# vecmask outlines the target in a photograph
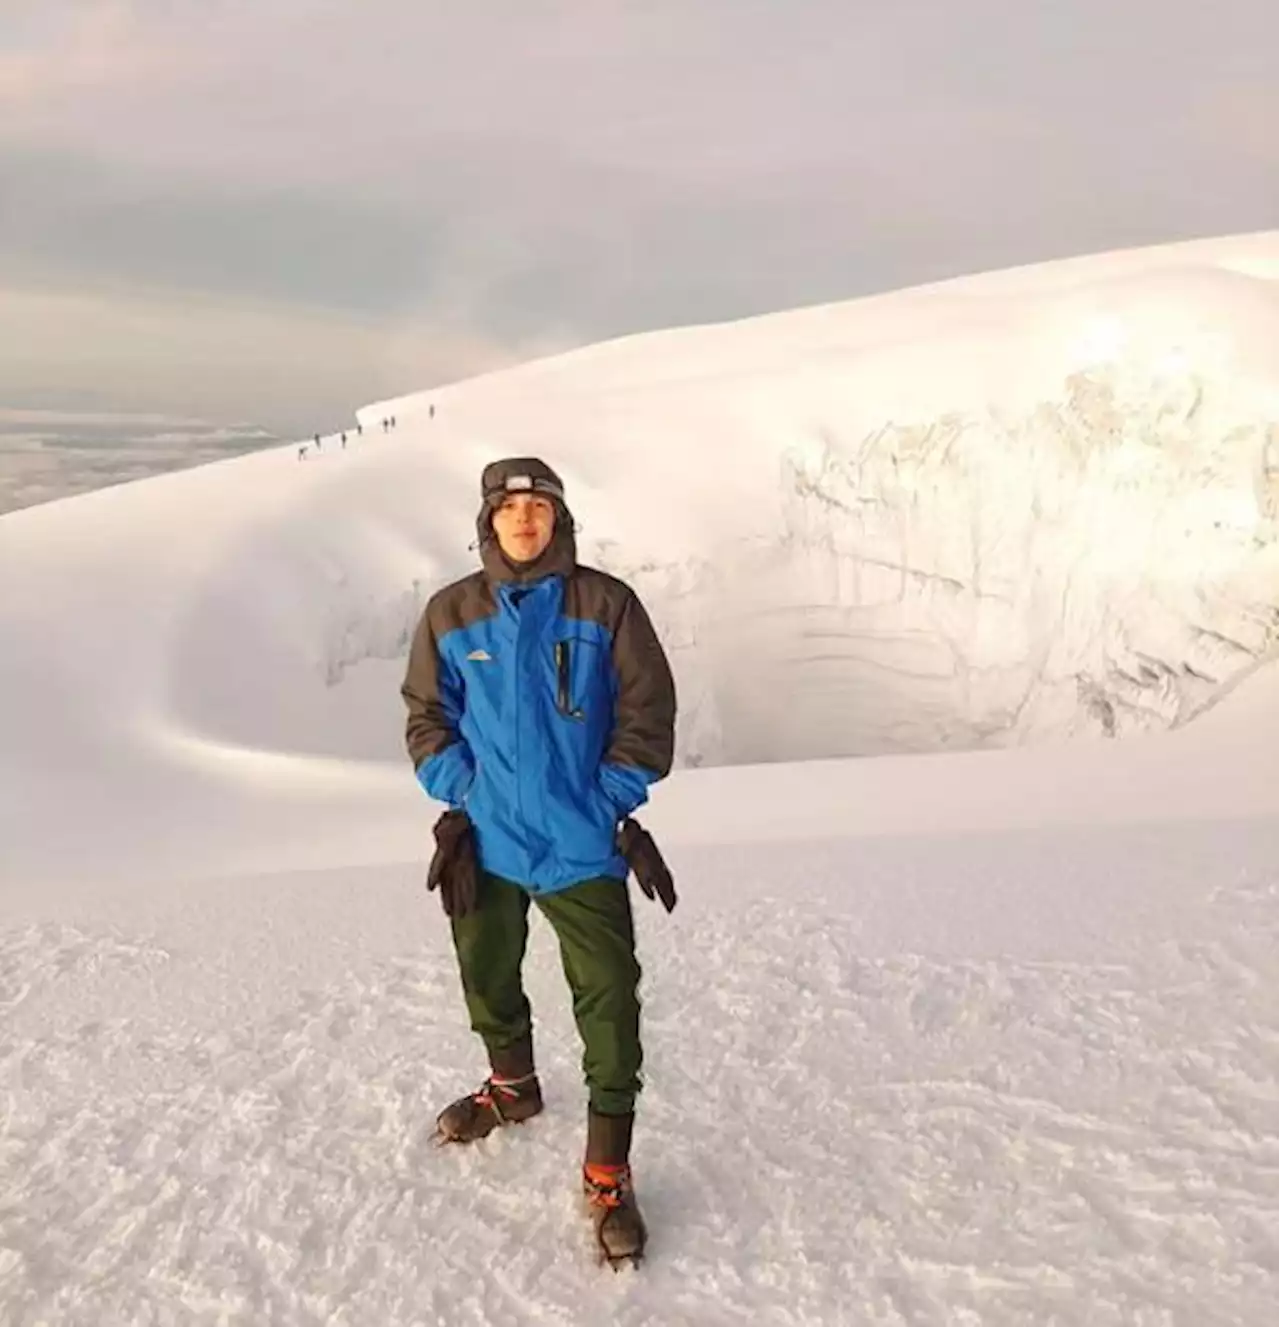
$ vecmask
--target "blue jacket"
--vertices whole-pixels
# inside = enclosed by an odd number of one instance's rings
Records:
[[[414,638],[402,693],[409,712],[405,739],[420,783],[431,797],[469,813],[482,868],[537,893],[550,893],[593,878],[628,875],[615,841],[618,822],[648,799],[648,786],[671,770],[676,700],[670,667],[638,596],[624,582],[573,561],[571,525],[538,565],[544,575],[521,578],[486,548],[485,569],[447,587],[430,599]]]

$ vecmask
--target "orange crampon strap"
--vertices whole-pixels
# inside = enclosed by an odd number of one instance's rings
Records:
[[[613,1208],[621,1206],[623,1202],[623,1189],[630,1177],[629,1165],[619,1165],[585,1164],[583,1170],[584,1177],[590,1190],[589,1199],[592,1205]]]

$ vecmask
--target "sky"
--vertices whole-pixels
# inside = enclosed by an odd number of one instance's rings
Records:
[[[1263,0],[1125,0],[1042,7],[1011,0],[908,0],[890,7],[837,0],[704,0],[700,4],[573,0],[468,5],[381,0],[358,5],[291,0],[6,0],[0,61],[0,410],[57,413],[67,422],[40,441],[42,451],[137,413],[294,437],[341,426],[358,404],[617,334],[846,298],[967,272],[1118,247],[1270,228],[1277,222],[1275,6]]]

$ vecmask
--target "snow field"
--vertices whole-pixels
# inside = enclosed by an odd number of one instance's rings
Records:
[[[970,842],[901,840],[674,853],[685,896],[671,919],[636,895],[644,980],[647,1069],[635,1165],[654,1244],[642,1273],[615,1279],[593,1268],[573,1189],[584,1128],[578,1045],[549,929],[534,921],[527,975],[549,1108],[539,1119],[469,1149],[435,1147],[434,1112],[484,1072],[466,1024],[443,920],[411,870],[350,871],[188,888],[140,934],[104,919],[131,911],[108,900],[95,923],[46,922],[6,930],[7,1007],[5,1169],[14,1179],[0,1212],[1,1296],[13,1323],[534,1322],[709,1323],[1231,1323],[1263,1321],[1275,1295],[1275,877],[1266,827],[1213,826],[1027,835]],[[302,971],[259,935],[304,929]]]

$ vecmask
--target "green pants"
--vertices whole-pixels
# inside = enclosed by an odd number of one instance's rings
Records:
[[[592,1109],[602,1115],[630,1114],[641,1085],[640,1004],[637,990],[641,974],[636,955],[629,892],[625,883],[613,878],[593,879],[534,900],[556,933],[584,1051],[582,1065]],[[480,910],[451,923],[472,1030],[483,1038],[493,1063],[496,1053],[519,1045],[531,1036],[531,1012],[520,974],[527,941],[530,894],[518,885],[491,875],[483,876]]]

